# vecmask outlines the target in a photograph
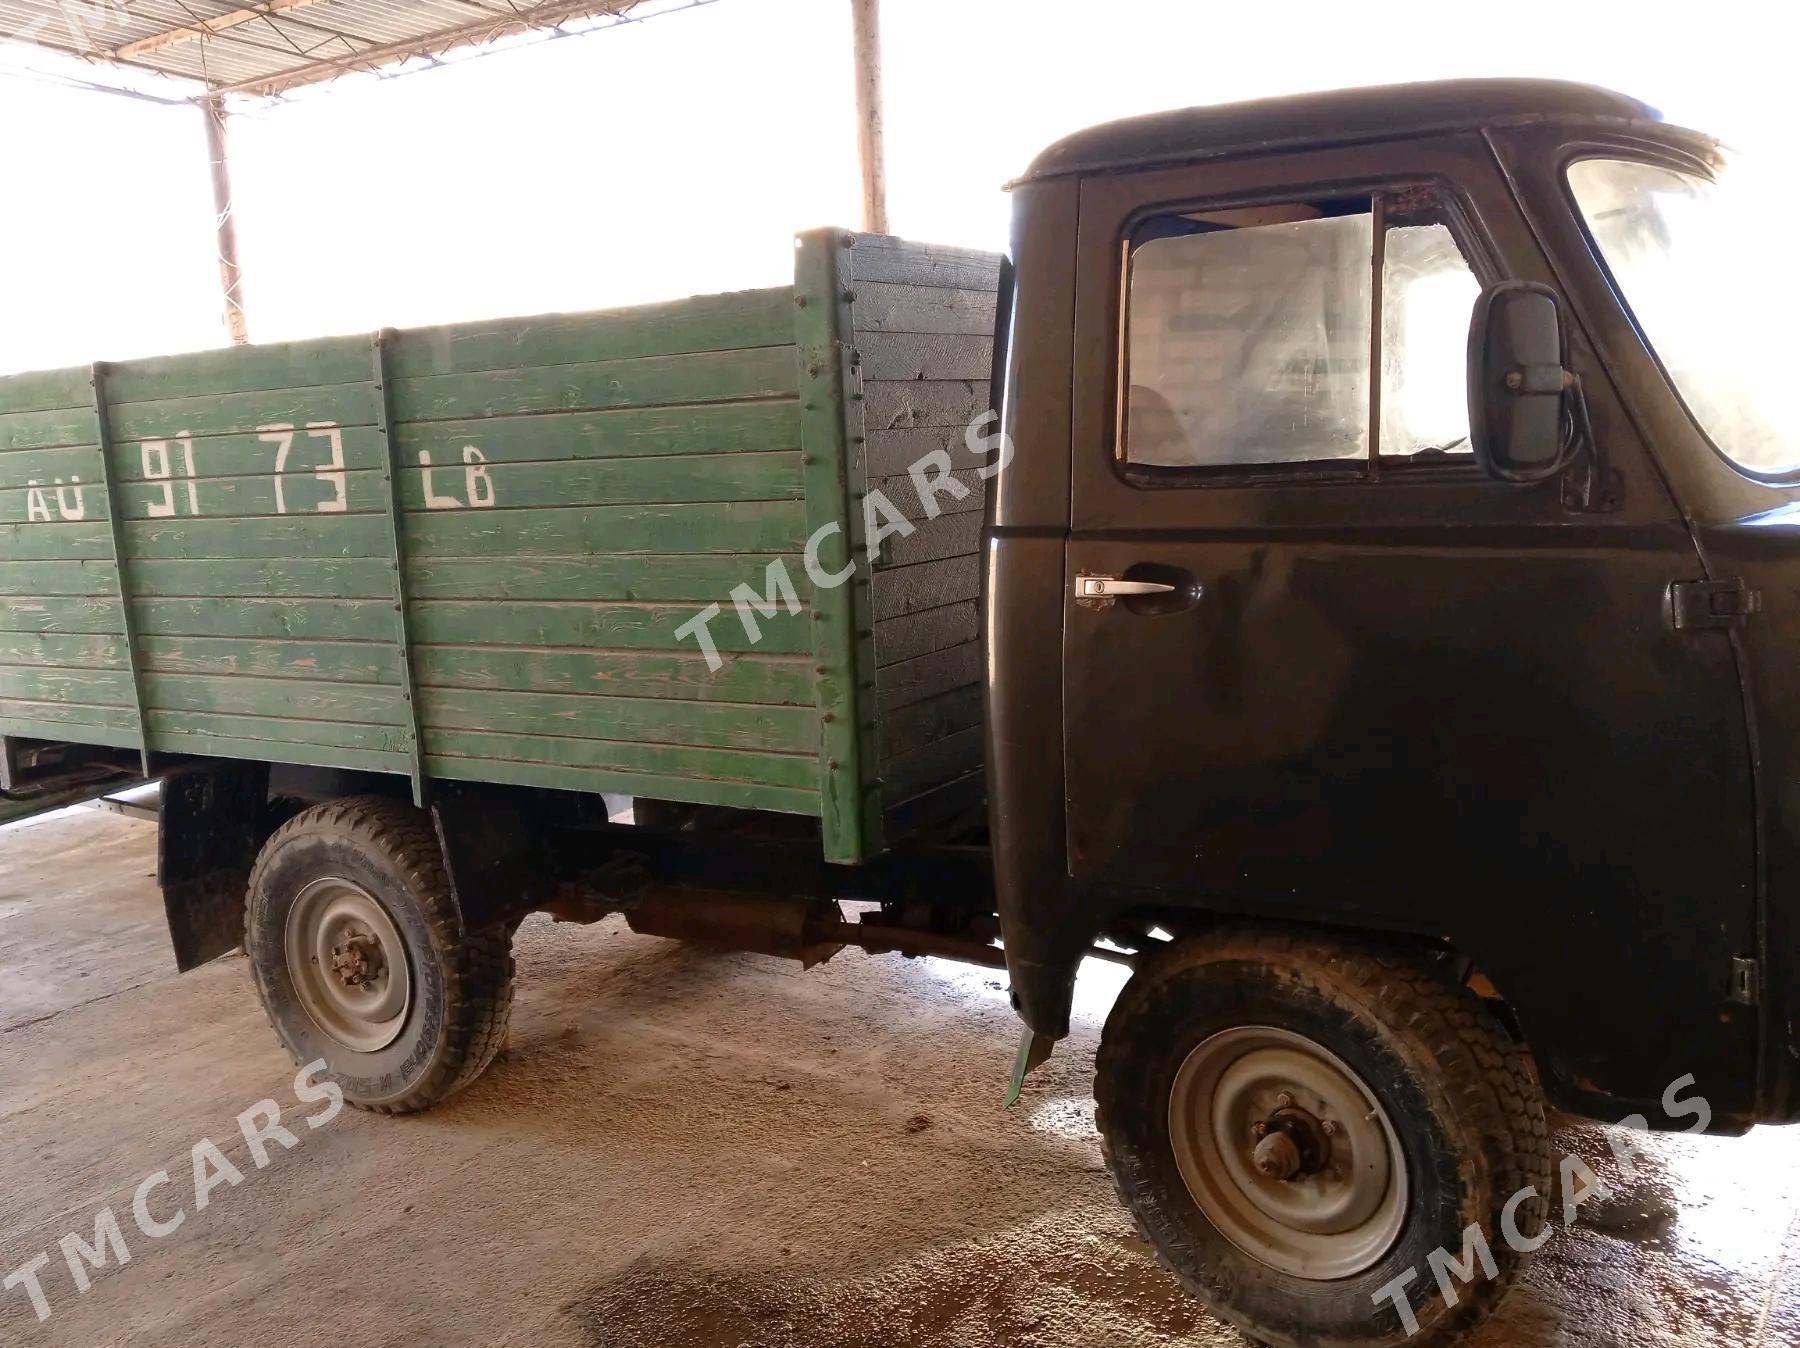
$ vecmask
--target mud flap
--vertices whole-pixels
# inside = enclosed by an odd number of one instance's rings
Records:
[[[158,873],[178,971],[186,972],[242,946],[248,877],[267,831],[268,767],[262,764],[231,762],[176,770],[164,778],[160,814]]]
[[[531,910],[545,905],[554,897],[554,880],[541,834],[525,811],[511,800],[437,792],[430,810],[454,898],[467,930],[478,930],[499,921],[514,922]]]
[[[1040,1034],[1026,1027],[1023,1031],[1016,1056],[1012,1075],[1003,1105],[1010,1110],[1021,1097],[1026,1076],[1051,1056],[1056,1040],[1047,1035]]]

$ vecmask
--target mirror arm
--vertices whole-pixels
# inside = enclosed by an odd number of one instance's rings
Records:
[[[1565,450],[1570,460],[1570,468],[1563,480],[1562,496],[1565,508],[1584,513],[1606,513],[1618,509],[1622,484],[1620,474],[1608,465],[1598,437],[1594,433],[1581,377],[1570,371],[1559,369],[1555,372],[1569,409],[1569,430]],[[1510,388],[1512,377],[1510,373],[1507,381]]]

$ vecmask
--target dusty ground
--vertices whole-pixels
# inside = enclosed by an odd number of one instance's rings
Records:
[[[0,1296],[0,1345],[393,1344],[723,1348],[1131,1348],[1242,1343],[1190,1304],[1130,1234],[1101,1166],[1087,1093],[1093,1050],[1116,974],[1097,971],[1079,1028],[1011,1114],[998,1103],[1016,1029],[995,976],[849,952],[810,974],[776,961],[700,953],[616,929],[526,924],[518,945],[522,989],[508,1050],[487,1077],[439,1112],[400,1121],[345,1112],[310,1131],[285,1058],[262,1019],[240,958],[176,979],[163,932],[151,824],[83,811],[0,835],[0,1276],[49,1251],[41,1279],[53,1314],[40,1324],[21,1286]],[[1800,1344],[1800,1131],[1764,1131],[1743,1140],[1658,1139],[1654,1171],[1555,1240],[1477,1343],[1484,1348],[1697,1344],[1758,1348]],[[245,1175],[163,1240],[144,1239],[128,1215],[139,1181],[165,1167],[173,1178],[149,1200],[159,1220],[194,1206],[190,1148],[210,1136]],[[109,1205],[121,1214],[132,1258],[78,1295],[56,1243]],[[234,1118],[264,1096],[280,1103],[300,1143],[256,1170]],[[1561,1141],[1594,1161],[1608,1154],[1599,1130],[1566,1128]]]

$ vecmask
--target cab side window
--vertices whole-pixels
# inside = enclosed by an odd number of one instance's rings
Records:
[[[1154,217],[1133,230],[1127,261],[1120,459],[1157,477],[1197,472],[1306,466],[1351,473],[1384,460],[1419,462],[1468,454],[1464,360],[1468,322],[1480,286],[1431,196],[1417,192],[1280,205],[1196,211]]]

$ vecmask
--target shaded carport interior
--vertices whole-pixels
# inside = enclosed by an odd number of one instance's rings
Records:
[[[431,64],[452,53],[532,34],[573,34],[715,3],[719,0],[544,0],[265,0],[251,5],[232,0],[0,0],[0,43],[19,43],[86,63],[95,70],[94,90],[124,92],[131,77],[160,77],[175,82],[171,102],[188,101],[204,112],[216,221],[224,326],[232,343],[249,341],[243,273],[238,259],[227,135],[229,110],[236,99],[267,100],[350,75],[400,73]],[[859,148],[863,187],[863,228],[879,233],[887,231],[881,126],[878,0],[845,0],[851,10]]]

